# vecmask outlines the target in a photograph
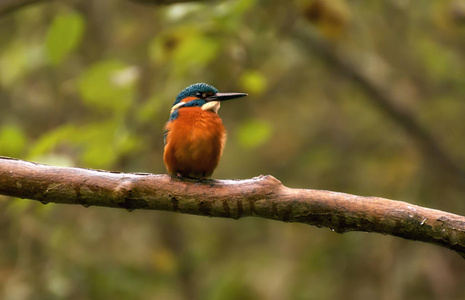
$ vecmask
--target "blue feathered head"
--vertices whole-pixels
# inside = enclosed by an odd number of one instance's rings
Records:
[[[205,94],[210,95],[217,94],[218,90],[214,87],[205,83],[197,83],[191,85],[187,87],[177,95],[175,102],[174,101],[173,106],[177,104],[183,100],[184,98],[193,96],[201,98],[201,95]]]

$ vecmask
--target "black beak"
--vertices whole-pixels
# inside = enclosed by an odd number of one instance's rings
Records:
[[[205,100],[210,101],[224,101],[238,98],[243,97],[248,95],[245,93],[217,93],[213,95],[206,98],[205,99]]]

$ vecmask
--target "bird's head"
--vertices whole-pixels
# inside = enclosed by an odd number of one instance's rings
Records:
[[[208,111],[212,111],[217,113],[220,107],[220,102],[233,99],[243,97],[248,95],[244,93],[219,93],[217,89],[210,85],[203,83],[197,83],[187,87],[182,91],[178,95],[173,105],[171,110],[171,114],[175,113],[177,118],[177,110],[182,107],[201,107],[202,110]]]

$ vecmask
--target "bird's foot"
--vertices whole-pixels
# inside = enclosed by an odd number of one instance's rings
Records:
[[[208,179],[204,177],[201,177],[196,179],[196,183],[199,184],[206,183],[204,182],[208,180]]]
[[[192,182],[198,184],[211,184],[216,181],[205,176],[201,177],[194,177],[187,175],[183,175],[182,173],[178,172],[177,173],[172,175],[173,178],[176,178],[182,181]]]

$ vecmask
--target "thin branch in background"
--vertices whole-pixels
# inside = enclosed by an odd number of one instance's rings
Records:
[[[179,3],[194,2],[202,2],[204,1],[194,0],[130,0],[128,1],[135,2],[136,2],[149,5],[157,4],[158,5],[162,4],[166,5]]]
[[[3,0],[1,1],[0,2],[0,17],[14,12],[21,8],[25,6],[42,2],[49,1],[47,0]]]
[[[0,17],[14,12],[26,6],[34,4],[41,2],[50,1],[48,0],[0,0]],[[155,4],[159,4],[166,5],[179,3],[192,2],[200,2],[197,0],[130,0],[128,1],[139,3],[152,5]]]
[[[328,42],[310,30],[308,26],[299,23],[294,27],[293,34],[294,38],[299,41],[304,48],[316,54],[342,74],[357,84],[381,110],[403,128],[404,131],[415,140],[424,154],[443,171],[450,175],[448,176],[462,185],[465,181],[465,169],[461,167],[451,155],[441,146],[441,142],[428,131],[417,119],[410,111],[397,104],[402,103],[402,99],[398,99],[398,96],[391,91],[388,86],[382,85],[375,79],[369,76],[362,66],[360,66],[344,53],[339,51]]]

